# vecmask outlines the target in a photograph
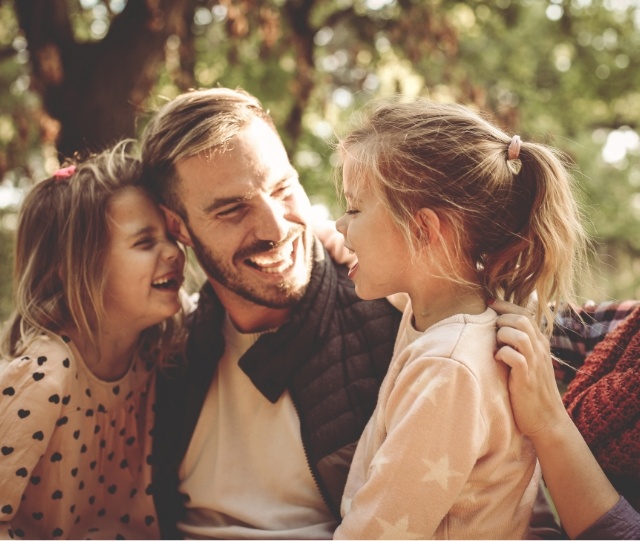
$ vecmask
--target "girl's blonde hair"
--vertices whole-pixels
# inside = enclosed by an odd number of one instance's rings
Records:
[[[408,102],[394,98],[374,101],[355,128],[337,144],[342,163],[348,157],[357,189],[365,184],[385,202],[392,217],[414,249],[428,247],[428,241],[413,234],[419,228],[415,216],[420,208],[431,208],[455,240],[448,248],[448,259],[466,263],[489,298],[504,299],[522,306],[528,305],[533,295],[537,296],[537,321],[554,321],[548,303],[568,299],[573,289],[574,273],[585,252],[586,238],[573,188],[567,160],[558,150],[541,144],[522,142],[517,159],[509,159],[508,150],[512,138],[476,112],[462,105],[437,103],[420,98]],[[462,276],[450,276],[455,280],[467,282]],[[448,265],[440,271],[450,273],[452,266]],[[551,332],[551,324],[545,330]]]
[[[105,266],[106,251],[110,241],[108,210],[111,199],[125,188],[139,186],[141,170],[140,160],[128,152],[133,141],[125,140],[111,148],[80,163],[73,174],[60,178],[53,177],[40,182],[31,188],[21,205],[15,244],[13,311],[3,330],[0,340],[0,352],[6,359],[21,355],[33,340],[42,333],[58,333],[68,327],[73,327],[99,351],[100,325],[104,318]],[[163,360],[174,351],[177,344],[180,314],[144,331],[141,337],[140,352],[146,355],[152,354]]]

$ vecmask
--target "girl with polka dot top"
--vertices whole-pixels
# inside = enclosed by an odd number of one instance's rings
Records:
[[[168,360],[179,345],[180,286],[183,280],[184,254],[168,234],[161,210],[139,185],[140,161],[129,154],[127,141],[78,165],[59,170],[54,176],[35,185],[27,195],[20,210],[14,266],[14,310],[2,333],[0,372],[0,537],[35,539],[156,539],[160,537],[152,496],[151,461],[155,368]]]

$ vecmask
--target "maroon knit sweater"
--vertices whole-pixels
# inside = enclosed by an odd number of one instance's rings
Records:
[[[622,493],[632,502],[636,500],[640,477],[640,307],[634,311],[594,349],[569,386],[563,398],[565,406],[603,469]],[[633,493],[624,494],[631,488]]]

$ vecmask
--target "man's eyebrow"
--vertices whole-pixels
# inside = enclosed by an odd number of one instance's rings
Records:
[[[238,196],[234,197],[230,197],[218,198],[208,205],[203,208],[204,213],[208,214],[213,212],[217,210],[222,207],[239,203],[247,200],[247,197],[243,196]]]
[[[250,199],[254,194],[247,194],[243,196],[238,196],[217,198],[211,203],[203,208],[203,212],[207,214],[211,213],[223,207],[244,202]]]

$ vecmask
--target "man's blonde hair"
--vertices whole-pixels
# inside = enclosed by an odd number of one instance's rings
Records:
[[[214,88],[187,92],[168,102],[155,113],[146,127],[141,138],[141,153],[144,170],[143,175],[144,183],[148,190],[154,194],[157,200],[188,221],[188,217],[179,195],[179,180],[175,166],[179,161],[224,147],[248,124],[257,117],[265,121],[276,131],[274,124],[268,112],[264,110],[258,99],[242,89]]]

